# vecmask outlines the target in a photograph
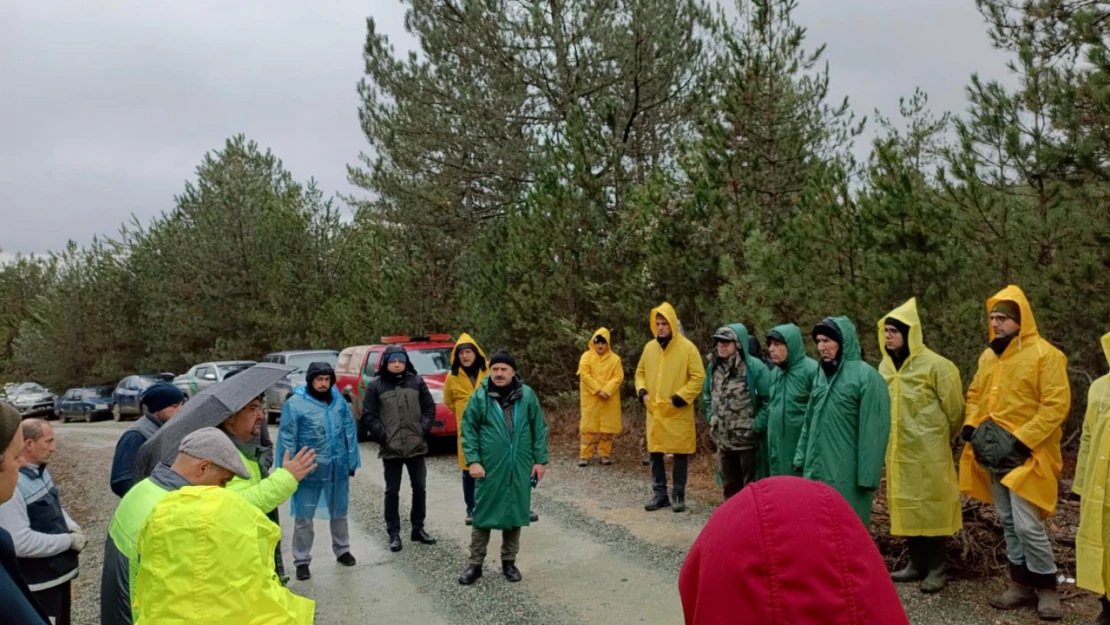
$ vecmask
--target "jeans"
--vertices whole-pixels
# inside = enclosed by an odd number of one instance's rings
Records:
[[[1051,574],[1057,572],[1051,543],[1048,537],[1038,508],[1001,484],[1001,476],[991,476],[991,492],[993,500],[1003,526],[1008,558],[1014,565],[1025,565],[1030,572],[1037,574]]]
[[[650,457],[653,491],[656,498],[667,499],[667,478],[664,457],[664,453],[651,452]],[[688,455],[684,454],[674,454],[673,475],[673,496],[677,499],[684,499],[687,477]]]
[[[492,530],[473,528],[471,537],[470,564],[482,565],[486,557],[488,545]],[[503,562],[515,562],[520,546],[521,527],[502,531],[502,541],[501,556]]]
[[[462,471],[462,487],[467,516],[472,516],[475,504],[475,479],[471,477],[469,471]]]
[[[308,565],[311,561],[311,550],[314,540],[314,518],[302,519],[296,517],[294,526],[292,550],[295,566]],[[333,553],[337,558],[350,550],[347,516],[332,518],[329,522]]]
[[[403,468],[407,468],[412,490],[412,505],[410,518],[413,531],[423,529],[426,512],[426,467],[424,455],[405,459],[384,459],[385,495],[385,519],[387,532],[391,535],[400,533],[399,494]]]
[[[724,496],[726,500],[738,493],[746,486],[755,480],[758,464],[758,453],[756,449],[730,451],[718,450],[718,464],[721,475]]]

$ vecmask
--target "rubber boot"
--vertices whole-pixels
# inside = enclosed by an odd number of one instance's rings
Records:
[[[1108,600],[1107,596],[1100,597],[1101,612],[1095,620],[1089,623],[1089,625],[1110,625],[1110,600]]]
[[[927,566],[922,556],[922,538],[918,537],[908,537],[906,540],[909,557],[908,564],[902,569],[891,573],[891,578],[893,582],[900,583],[921,581],[925,578]]]
[[[1024,564],[1017,565],[1011,562],[1010,567],[1011,584],[1005,592],[991,597],[989,602],[992,607],[1004,610],[1011,610],[1032,605],[1037,602],[1037,594],[1030,584],[1030,573]]]
[[[923,539],[924,544],[922,548],[924,561],[928,563],[927,575],[920,585],[921,592],[928,594],[940,592],[947,584],[945,557],[946,537],[934,537]]]
[[[1057,582],[1056,573],[1039,574],[1029,573],[1037,598],[1037,613],[1041,620],[1052,621],[1063,619],[1062,607],[1057,588]]]

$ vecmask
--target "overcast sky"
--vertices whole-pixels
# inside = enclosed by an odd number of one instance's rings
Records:
[[[240,132],[275,152],[298,180],[315,177],[326,194],[351,192],[344,169],[367,146],[358,126],[356,84],[361,76],[366,17],[373,16],[403,52],[414,44],[402,28],[404,9],[399,0],[305,2],[301,0],[192,0],[185,2],[54,0],[4,0],[0,8],[0,260],[16,252],[41,253],[64,246],[68,238],[84,245],[97,233],[113,234],[133,213],[144,223],[169,208],[205,152],[221,147],[226,138]],[[920,86],[929,92],[934,109],[958,111],[965,109],[964,87],[973,71],[990,78],[1006,78],[1004,55],[991,49],[972,0],[803,0],[796,18],[809,29],[810,42],[827,42],[835,96],[850,96],[856,113],[871,115],[874,108],[896,115],[898,98]]]

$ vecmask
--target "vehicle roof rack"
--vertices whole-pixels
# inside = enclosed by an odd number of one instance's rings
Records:
[[[453,342],[453,338],[450,334],[444,333],[429,333],[431,334],[414,336],[408,335],[381,336],[381,344],[392,344],[414,342],[427,342],[431,341],[440,342]]]

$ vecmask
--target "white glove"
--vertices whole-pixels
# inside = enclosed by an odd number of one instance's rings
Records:
[[[71,548],[80,553],[85,547],[87,543],[87,538],[84,534],[77,532],[70,533],[71,539]]]

